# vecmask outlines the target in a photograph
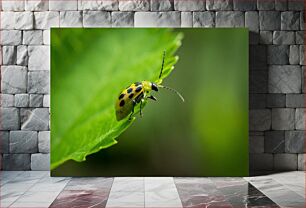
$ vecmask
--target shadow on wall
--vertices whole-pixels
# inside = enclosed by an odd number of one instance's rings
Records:
[[[268,93],[268,75],[267,54],[267,45],[253,45],[257,42],[261,42],[259,33],[251,32],[250,30],[249,35],[249,110],[260,108],[265,108],[266,98],[266,93]],[[249,162],[249,175],[255,175],[259,173],[256,167],[256,158],[254,158],[253,152],[261,152],[261,147],[257,146],[253,146],[252,137],[260,136],[262,140],[265,132],[254,132],[251,127],[252,123],[256,122],[254,117],[252,117],[250,112],[249,117],[249,155],[250,153]]]

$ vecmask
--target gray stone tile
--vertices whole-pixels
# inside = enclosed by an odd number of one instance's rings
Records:
[[[297,164],[298,166],[297,158],[297,154],[275,154],[274,157],[274,169],[277,170],[288,171],[297,170]]]
[[[256,6],[257,2],[256,1],[248,0],[243,1],[237,0],[233,0],[234,10],[243,11],[244,11],[256,10],[257,4]]]
[[[290,46],[289,55],[289,63],[293,65],[294,64],[299,64],[300,60],[300,58],[299,51],[300,53],[299,45],[292,45]]]
[[[266,70],[260,70],[256,71],[251,71],[250,74],[250,79],[249,88],[250,93],[267,93],[268,91],[268,71]]]
[[[23,44],[26,45],[41,45],[43,42],[43,35],[42,30],[30,30],[28,31],[24,31],[23,34]]]
[[[115,178],[111,189],[111,192],[144,192],[144,188],[145,184],[144,183],[144,179],[142,178],[136,178],[128,177],[127,180],[121,180],[117,178]]]
[[[264,132],[262,131],[249,131],[249,136],[264,136]]]
[[[32,154],[31,157],[31,170],[49,170],[50,168],[50,154],[46,154],[39,153],[35,154]]]
[[[29,107],[42,107],[43,105],[43,99],[44,95],[40,94],[30,94],[30,98]]]
[[[9,151],[9,131],[0,131],[0,153],[8,153]]]
[[[153,0],[150,1],[151,4],[150,11],[170,11],[174,9],[174,1],[172,0],[161,0],[159,1]]]
[[[287,94],[286,97],[286,107],[296,108],[300,108],[305,107],[305,105],[304,94]]]
[[[113,24],[111,22],[112,20],[111,14],[110,12],[102,11],[84,11],[83,14],[83,26],[86,27],[109,27]]]
[[[57,177],[53,179],[47,176],[45,176],[45,177],[41,179],[28,190],[30,192],[56,192],[58,193],[64,190],[64,189],[69,182],[70,180],[70,178],[66,177],[65,178],[61,177],[57,178]]]
[[[11,30],[15,28],[15,19],[11,17],[14,17],[14,12],[8,11],[4,11],[2,12],[1,13],[1,28],[4,29]]]
[[[37,109],[29,110],[27,115],[23,118],[21,129],[24,130],[32,130],[37,131],[42,130],[40,131],[49,130],[49,109],[47,108],[35,108]]]
[[[304,50],[304,45],[300,45],[300,53],[299,51],[300,57],[300,65],[305,65],[305,60],[304,62],[305,55],[304,54],[305,48]]]
[[[16,108],[0,108],[1,117],[2,121],[1,120],[0,130],[16,130],[20,128],[20,119],[19,110]]]
[[[44,95],[43,102],[43,107],[50,107],[50,95]]]
[[[34,25],[33,18],[33,14],[34,13],[25,11],[23,12],[16,12],[14,13],[15,23],[15,29],[29,30],[33,29]]]
[[[27,94],[15,94],[15,106],[18,107],[28,107],[29,105],[29,95]]]
[[[174,0],[174,10],[183,11],[204,11],[205,9],[205,1],[201,0],[188,1]]]
[[[49,153],[50,151],[50,131],[42,131],[38,133],[38,149],[40,153]]]
[[[250,136],[249,139],[249,152],[252,153],[264,153],[264,137],[262,136]]]
[[[100,1],[102,0],[97,1],[79,0],[78,3],[78,10],[85,10],[102,11],[117,11],[119,6],[119,2],[118,0],[106,1]]]
[[[215,14],[216,13],[207,11],[208,12],[193,12],[193,27],[214,27],[215,25]]]
[[[34,12],[34,27],[37,29],[48,29],[52,27],[59,27],[60,20],[59,13],[58,11],[46,11],[42,12]]]
[[[2,49],[2,61],[3,65],[14,65],[16,64],[17,54],[16,46],[3,46]]]
[[[78,1],[76,0],[71,0],[67,1],[63,0],[58,0],[60,1],[49,1],[49,10],[61,11],[70,10],[77,10],[78,5]]]
[[[23,173],[25,171],[1,171],[0,177],[1,175],[1,180],[0,182],[1,186],[2,186],[7,183],[13,180],[19,175]],[[2,197],[2,192],[1,195]]]
[[[0,94],[0,106],[3,107],[14,107],[14,95],[8,94]]]
[[[21,207],[49,207],[59,193],[60,192],[50,191],[38,191],[34,192],[30,191],[27,191],[13,203],[10,207],[14,208]]]
[[[37,149],[38,144],[37,133],[36,131],[11,131],[10,134],[10,153],[34,153],[38,152],[38,147]]]
[[[193,25],[193,12],[181,12],[181,27],[192,27]]]
[[[123,0],[119,0],[119,10],[122,11],[149,11],[150,7],[150,0],[133,0],[129,1]]]
[[[20,45],[22,42],[22,34],[20,30],[2,30],[1,33],[1,43],[4,45]]]
[[[28,81],[27,92],[30,93],[36,93],[45,94],[49,94],[50,88],[50,80],[49,75],[50,77],[50,72],[48,71],[32,71],[28,73]]]
[[[38,46],[28,46],[29,61],[28,62],[28,68],[30,71],[37,71],[37,73],[40,71],[45,71],[43,70],[49,71],[50,69],[50,46],[44,46],[40,45]],[[32,72],[29,74],[34,73]],[[45,72],[40,72],[43,73]]]
[[[3,170],[30,170],[30,154],[3,154]]]
[[[295,32],[296,34],[296,44],[304,44],[304,31],[299,31]]]
[[[219,11],[217,12],[216,13],[216,27],[244,27],[244,13],[239,11],[233,11],[235,12],[229,11]]]
[[[113,12],[111,13],[112,27],[133,27],[134,25],[134,13],[132,12]],[[157,2],[159,2],[158,0]]]
[[[250,11],[245,13],[245,26],[249,28],[250,31],[257,32],[259,31],[259,17],[258,12],[254,11]]]
[[[140,207],[144,207],[145,205],[145,200],[144,202],[145,195],[144,197],[145,193],[143,192],[111,192],[108,199],[106,206],[106,208],[117,207]]]
[[[271,45],[267,47],[267,60],[268,64],[272,64],[271,65],[275,64],[280,65],[278,64],[284,65],[289,63],[289,46],[285,45]]]
[[[274,10],[275,6],[275,2],[270,0],[267,1],[257,0],[257,9],[260,10]]]
[[[300,93],[301,91],[301,80],[302,75],[300,66],[287,65],[279,66],[273,65],[269,67],[269,92],[272,93]]]
[[[286,188],[305,198],[305,173],[301,171],[292,171],[288,172],[283,172],[277,173],[270,175],[271,178],[282,185]]]
[[[293,1],[288,0],[288,9],[291,10],[299,11],[303,11],[304,7],[304,2],[303,0],[299,0]]]
[[[267,65],[267,47],[262,45],[251,45],[250,48],[250,58],[249,63],[250,61],[250,66],[256,68],[266,71]]]
[[[63,11],[61,12],[60,13],[60,21],[59,23],[60,27],[81,27],[83,26],[82,21],[83,16],[82,15],[82,11]]]
[[[261,30],[268,30],[266,31],[275,30],[280,30],[281,26],[281,16],[280,12],[276,11],[260,11],[259,14],[260,31]]]
[[[223,11],[228,10],[232,10],[233,8],[233,1],[231,0],[207,0],[206,3],[206,9],[208,10],[212,10],[216,11],[219,10]]]
[[[286,131],[285,134],[285,152],[288,153],[304,153],[305,145],[304,141],[305,133],[304,131]]]
[[[299,24],[300,18],[299,20],[300,16],[299,12],[294,12],[286,11],[281,13],[281,30],[299,30],[300,26]],[[291,2],[293,1],[288,1]]]
[[[306,155],[304,154],[298,154],[298,170],[303,171],[305,171],[305,161]],[[304,190],[304,194],[305,194],[305,188]],[[306,195],[302,195],[304,196]]]
[[[249,119],[249,126],[250,130],[259,131],[269,130],[271,127],[271,110],[267,109],[264,109],[260,110],[250,110]]]
[[[276,93],[278,94],[267,94],[266,97],[267,98],[266,103],[267,101],[266,105],[267,107],[274,108],[285,107],[286,105],[286,95],[284,94],[280,94]]]
[[[37,0],[35,1],[25,1],[25,10],[28,11],[44,11],[48,10],[49,6],[49,1],[41,0]]]
[[[26,92],[27,84],[27,72],[26,67],[18,66],[2,66],[1,69],[1,87],[2,93],[14,94],[17,93],[24,93]]]
[[[286,11],[288,8],[288,4],[287,0],[275,0],[275,10],[282,11]]]
[[[260,31],[260,43],[263,44],[272,44],[273,38],[272,31]]]
[[[17,65],[26,66],[28,65],[28,57],[29,59],[28,52],[28,47],[24,45],[21,45],[17,46],[17,62],[16,60]]]
[[[134,26],[137,27],[180,27],[181,23],[180,21],[181,19],[180,12],[174,11],[170,11],[172,12],[136,12],[134,18]]]
[[[264,151],[267,153],[284,153],[285,151],[285,135],[284,131],[267,131],[266,133],[265,131],[264,146]]]
[[[303,108],[297,108],[295,114],[295,129],[300,130],[305,130],[305,109]]]
[[[181,201],[177,190],[172,177],[160,177],[154,178],[150,177],[146,177],[145,180],[145,206],[148,207],[182,207]]]
[[[300,12],[300,29],[303,30],[305,29],[305,15],[304,17],[305,12]]]
[[[295,113],[295,109],[285,108],[275,108],[273,109],[272,110],[272,129],[275,130],[293,130],[294,128]]]
[[[266,107],[266,94],[253,94],[253,93],[249,95],[249,105],[250,109],[262,109]]]
[[[24,1],[17,2],[13,2],[7,1],[9,2],[3,2],[2,9],[2,10],[7,11],[24,11],[24,7],[25,7]]]
[[[304,206],[304,201],[303,197],[293,191],[289,189],[285,186],[277,182],[270,177],[268,176],[262,176],[260,177],[256,177],[246,178],[248,181],[263,193],[280,206],[285,207],[295,207]]]
[[[295,44],[295,33],[292,31],[274,31],[273,34],[273,44],[282,45],[286,45]]]
[[[271,154],[263,154],[259,153],[261,154],[250,154],[249,162],[250,170],[258,170],[256,171],[263,170],[272,170],[273,168],[273,155]]]

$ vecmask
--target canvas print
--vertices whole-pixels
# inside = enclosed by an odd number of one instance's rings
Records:
[[[95,29],[73,28],[52,28],[51,33],[51,176],[248,176],[248,30],[243,28],[227,29],[192,29],[146,28],[100,28]]]

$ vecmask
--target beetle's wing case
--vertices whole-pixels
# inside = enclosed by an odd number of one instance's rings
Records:
[[[126,102],[124,106],[120,107],[119,104],[116,104],[116,117],[118,121],[119,121],[126,117],[131,113],[133,106],[133,102],[131,101],[127,102]]]
[[[118,121],[122,120],[130,114],[133,108],[133,100],[137,97],[142,93],[143,93],[143,90],[141,82],[136,82],[121,92],[117,98],[115,106],[116,112],[116,117]]]

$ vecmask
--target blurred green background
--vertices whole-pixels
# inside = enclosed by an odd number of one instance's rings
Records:
[[[170,92],[162,89],[156,93],[152,93],[158,98],[157,102],[149,100],[143,112],[144,116],[136,120],[122,135],[117,138],[118,144],[88,156],[84,162],[76,162],[71,160],[52,170],[52,176],[248,176],[248,33],[247,29],[238,29],[175,29],[176,32],[182,32],[184,36],[182,44],[177,53],[179,60],[170,76],[164,80],[163,84],[176,89],[185,97],[185,103],[181,102],[179,98]],[[141,80],[131,80],[132,83]]]

